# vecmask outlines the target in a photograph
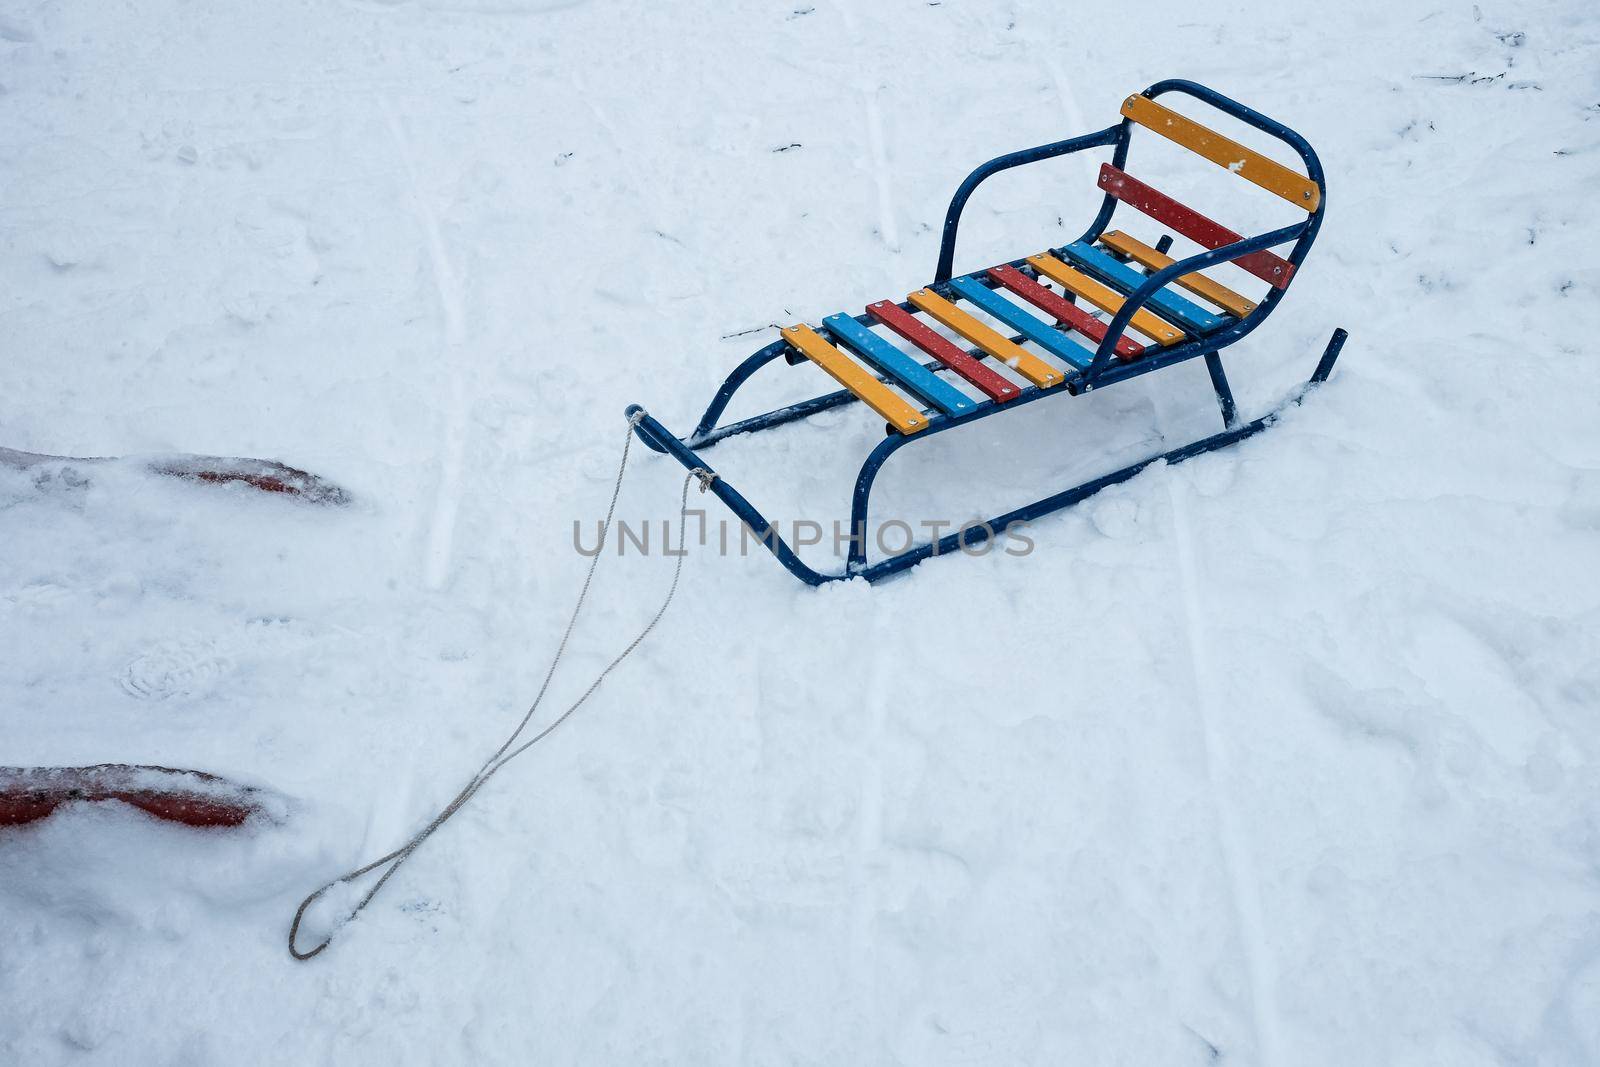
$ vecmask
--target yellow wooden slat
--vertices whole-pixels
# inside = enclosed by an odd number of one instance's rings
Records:
[[[1159,134],[1308,211],[1315,211],[1320,203],[1320,190],[1309,178],[1234,141],[1142,95],[1133,95],[1125,100],[1121,113],[1130,120]]]
[[[902,433],[909,434],[925,429],[929,424],[927,417],[892,391],[864,368],[824,340],[806,325],[798,324],[779,331],[783,339],[819,366],[869,407]]]
[[[1249,314],[1257,304],[1231,289],[1196,271],[1176,278],[1177,284],[1241,318]],[[1172,258],[1118,230],[1100,235],[1100,240],[1105,246],[1130,258],[1153,271],[1164,269],[1176,261]]]
[[[1109,287],[1070,266],[1046,252],[1028,258],[1027,262],[1041,274],[1088,301],[1101,310],[1114,315],[1123,306],[1124,298]],[[1165,346],[1175,344],[1184,338],[1184,332],[1144,308],[1140,308],[1131,319],[1131,326]]]
[[[929,289],[924,288],[907,296],[911,303],[944,325],[980,347],[984,351],[1041,388],[1048,388],[1062,383],[1065,379],[1064,374]]]

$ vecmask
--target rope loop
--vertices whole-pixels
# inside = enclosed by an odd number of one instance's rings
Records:
[[[586,602],[601,552],[592,557],[570,618],[536,696],[517,726],[448,804],[404,844],[379,858],[330,880],[305,897],[295,911],[287,937],[288,952],[297,961],[311,960],[329,947],[338,929],[361,913],[396,872],[429,837],[471,800],[477,791],[512,760],[547,737],[583,705],[617,666],[637,649],[658,624],[675,597],[682,574],[689,486],[698,479],[703,493],[718,476],[699,467],[686,475],[680,492],[679,537],[671,584],[658,610],[631,642],[607,664],[580,696],[555,719],[524,742],[517,744],[545,697]],[[303,951],[298,944],[299,929],[308,910],[329,891],[386,866],[376,882],[317,945]],[[613,522],[635,429],[648,414],[642,409],[629,416],[621,458],[606,515],[600,527],[600,542],[603,546]]]

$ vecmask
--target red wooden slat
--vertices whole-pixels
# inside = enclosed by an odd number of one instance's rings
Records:
[[[1019,387],[1001,375],[980,363],[966,352],[937,333],[893,302],[884,300],[868,305],[865,309],[870,316],[933,357],[998,403],[1016,398],[1020,392]]]
[[[1034,281],[1011,266],[999,266],[988,270],[989,276],[1003,286],[1047,313],[1098,342],[1103,341],[1107,331],[1107,324],[1053,291]],[[1126,362],[1145,352],[1145,348],[1124,335],[1117,340],[1116,353]]]
[[[1110,164],[1102,164],[1098,184],[1106,192],[1208,249],[1214,249],[1242,240],[1241,236],[1143,183]],[[1279,289],[1286,288],[1295,269],[1294,265],[1269,251],[1261,250],[1232,261],[1250,273]]]

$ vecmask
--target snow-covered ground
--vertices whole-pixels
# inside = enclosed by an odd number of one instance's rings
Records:
[[[94,805],[0,834],[0,1063],[1591,1064],[1600,1058],[1600,22],[1591,3],[1408,2],[1063,4],[1055,0],[805,0],[764,4],[528,0],[3,2],[0,20],[0,447],[78,455],[190,452],[277,458],[340,482],[355,502],[339,510],[110,470],[78,489],[0,473],[0,765],[151,763],[200,768],[278,791],[292,814],[244,834],[191,831]],[[1334,325],[1353,332],[1335,380],[1263,437],[1176,468],[1159,468],[1033,528],[1031,556],[939,559],[887,584],[804,589],[767,557],[694,553],[667,622],[574,720],[491,785],[310,965],[285,954],[288,914],[311,887],[399,842],[451,794],[526,707],[583,577],[571,524],[603,509],[631,400],[685,432],[726,370],[788,323],[904,293],[930,279],[946,198],[969,168],[994,154],[1109,125],[1124,95],[1171,75],[1203,80],[1307,134],[1329,171],[1329,221],[1275,317],[1230,355],[1245,412],[1265,411],[1306,375]],[[1074,401],[1052,401],[905,452],[884,474],[882,516],[961,519],[1006,508],[1218,425],[1203,368],[1189,365]],[[728,477],[776,515],[833,519],[879,423],[849,409],[711,453]],[[956,265],[969,269],[1073,238],[1099,203],[1090,162],[1075,158],[996,178],[973,201]],[[609,556],[552,701],[570,700],[655,608],[671,561]],[[657,522],[675,514],[681,469],[636,449],[622,509]],[[736,415],[832,386],[804,367],[777,370]],[[1194,171],[1162,156],[1150,173],[1179,194]]]

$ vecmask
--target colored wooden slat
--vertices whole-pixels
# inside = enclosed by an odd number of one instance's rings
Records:
[[[1064,251],[1075,263],[1109,281],[1130,294],[1146,281],[1147,275],[1112,256],[1107,252],[1080,241],[1067,246]],[[1205,333],[1223,326],[1228,320],[1205,310],[1189,300],[1163,286],[1150,296],[1145,305],[1155,308],[1162,318],[1178,323],[1197,333]]]
[[[1086,275],[1046,252],[1028,258],[1027,262],[1039,273],[1088,301],[1095,306],[1113,315],[1121,308],[1124,301],[1122,295],[1103,283]],[[1145,308],[1140,308],[1130,321],[1132,326],[1162,345],[1172,345],[1184,339],[1184,333]]]
[[[1315,211],[1320,203],[1320,189],[1311,179],[1232,140],[1185,116],[1141,95],[1126,98],[1121,113],[1134,122],[1159,134],[1309,212]]]
[[[867,306],[866,311],[875,319],[946,366],[998,403],[1008,401],[1020,395],[1019,387],[982,363],[891,301],[883,300]]]
[[[1208,249],[1216,249],[1241,240],[1241,236],[1165,195],[1109,164],[1102,164],[1098,184],[1106,192]],[[1236,265],[1279,289],[1286,288],[1295,269],[1294,265],[1266,249],[1232,260]]]
[[[821,368],[899,431],[908,434],[925,429],[929,424],[927,418],[849,357],[828,343],[806,325],[799,324],[780,330],[783,339]]]
[[[1059,320],[1098,342],[1103,341],[1107,331],[1107,323],[1095,317],[1065,298],[1028,277],[1015,268],[1006,265],[992,268],[988,272],[989,276],[1010,291]],[[1146,348],[1125,335],[1116,342],[1116,353],[1125,361],[1133,359],[1144,352]]]
[[[1094,353],[1067,338],[1046,322],[1027,313],[971,277],[962,277],[951,280],[951,287],[966,300],[1052,354],[1079,369],[1086,369],[1093,363]]]
[[[1257,304],[1228,287],[1201,273],[1197,272],[1180,276],[1175,283],[1242,319],[1254,310]],[[1164,269],[1175,262],[1173,258],[1120,231],[1113,231],[1101,235],[1100,240],[1105,246],[1134,260],[1152,271]]]
[[[890,376],[910,392],[951,415],[963,415],[975,409],[977,403],[966,395],[925,368],[917,361],[848,315],[836,314],[823,319],[823,325],[837,338],[882,372]]]
[[[924,288],[907,296],[910,302],[944,325],[976,345],[1042,389],[1061,384],[1066,379],[1062,373],[929,289]]]

